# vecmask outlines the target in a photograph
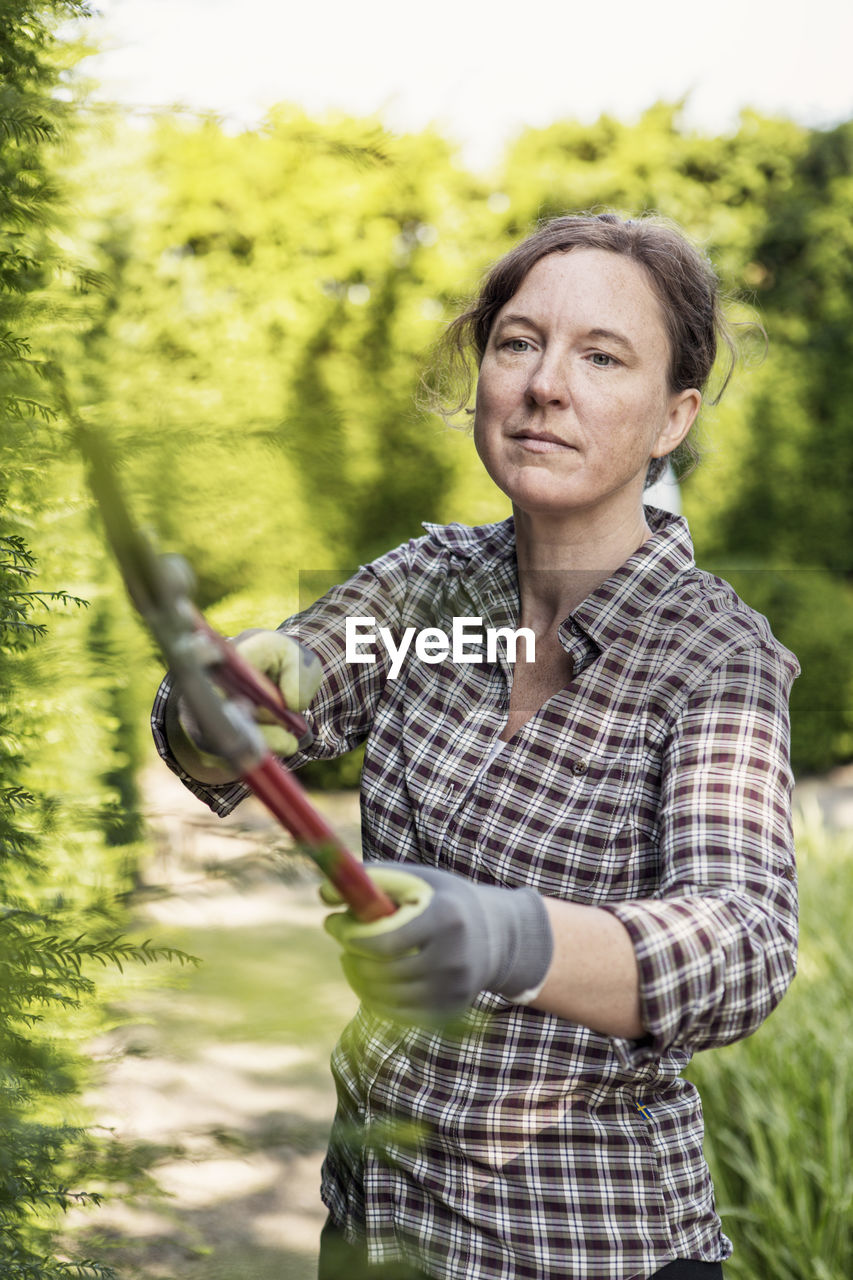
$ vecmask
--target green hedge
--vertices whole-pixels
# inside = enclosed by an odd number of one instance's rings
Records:
[[[820,773],[853,756],[853,589],[844,578],[821,568],[740,568],[732,565],[715,570],[731,583],[746,602],[767,616],[777,637],[798,656],[802,673],[794,684],[791,697],[792,762],[796,774]]]

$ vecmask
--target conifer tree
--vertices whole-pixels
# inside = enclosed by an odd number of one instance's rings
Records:
[[[91,967],[174,956],[178,953],[125,941],[105,904],[88,901],[71,868],[81,846],[101,849],[108,841],[97,822],[87,825],[52,793],[31,787],[34,760],[43,747],[36,732],[51,714],[48,702],[39,692],[39,652],[46,635],[48,610],[85,604],[65,591],[41,589],[29,534],[46,504],[44,475],[34,473],[38,434],[56,419],[44,376],[47,364],[39,345],[42,305],[55,265],[48,235],[57,202],[49,152],[65,127],[66,107],[54,94],[70,53],[55,36],[59,21],[89,12],[80,0],[4,0],[0,40],[0,464],[6,488],[0,493],[0,1132],[0,1274],[4,1280],[56,1280],[60,1277],[107,1277],[114,1273],[100,1261],[57,1257],[54,1230],[58,1211],[97,1198],[83,1187],[99,1157],[90,1137],[64,1119],[80,1082],[74,1055],[57,1031],[64,1017],[96,999]]]

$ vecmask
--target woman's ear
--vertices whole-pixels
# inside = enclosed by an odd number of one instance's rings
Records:
[[[695,387],[674,394],[670,400],[669,416],[658,437],[657,443],[650,456],[656,458],[668,455],[682,442],[689,432],[698,414],[702,399],[701,393]]]

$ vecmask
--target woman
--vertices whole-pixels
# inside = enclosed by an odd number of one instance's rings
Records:
[[[361,1258],[387,1275],[629,1278],[718,1276],[731,1247],[722,1233],[702,1152],[702,1116],[696,1090],[680,1076],[692,1053],[751,1034],[781,998],[795,970],[796,924],[786,706],[797,662],[724,582],[696,570],[685,522],[642,504],[643,490],[688,437],[715,357],[720,320],[715,278],[705,260],[676,232],[655,222],[601,216],[557,218],[493,267],[475,304],[450,330],[458,353],[471,346],[478,368],[473,439],[487,472],[512,501],[513,518],[486,528],[436,527],[363,569],[277,633],[255,633],[245,651],[304,706],[317,685],[297,640],[320,657],[324,673],[308,713],[316,740],[293,761],[334,756],[366,739],[362,802],[365,858],[402,906],[396,916],[366,927],[339,913],[328,926],[344,947],[344,970],[363,1003],[334,1052],[338,1110],[322,1186],[329,1213],[320,1276],[351,1275]],[[170,703],[171,756],[162,735],[163,693],[156,714],[161,749],[189,785],[220,813],[243,794],[200,755]],[[448,654],[439,637],[466,617],[492,631],[526,629],[526,653],[512,664],[510,646]],[[387,647],[346,647],[347,618],[399,649],[407,629],[432,632],[396,666]],[[276,749],[292,756],[295,745],[270,730]]]

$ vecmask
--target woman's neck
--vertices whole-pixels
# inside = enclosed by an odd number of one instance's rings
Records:
[[[521,607],[521,625],[529,625],[536,629],[548,629],[569,615],[593,591],[610,577],[651,535],[642,506],[638,509],[591,534],[589,521],[570,521],[514,510],[517,564]]]

